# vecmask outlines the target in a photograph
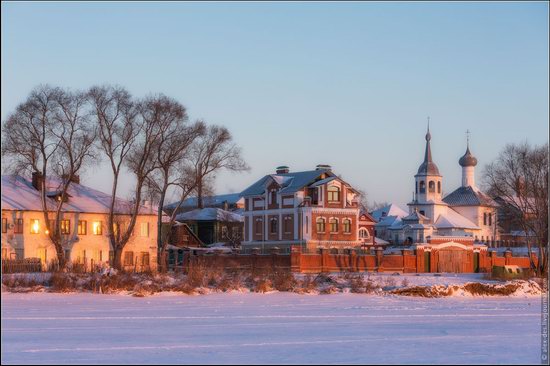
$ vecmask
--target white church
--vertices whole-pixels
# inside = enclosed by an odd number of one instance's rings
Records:
[[[442,198],[442,184],[443,178],[437,166],[433,161],[430,144],[431,136],[428,126],[424,159],[415,176],[415,187],[413,200],[409,203],[409,214],[395,219],[389,227],[385,228],[386,238],[390,240],[395,244],[405,244],[424,243],[434,237],[466,237],[489,244],[498,239],[498,235],[496,217],[497,203],[478,189],[475,183],[475,168],[477,160],[470,151],[469,142],[465,153],[459,160],[459,164],[462,168],[462,185],[446,196]]]

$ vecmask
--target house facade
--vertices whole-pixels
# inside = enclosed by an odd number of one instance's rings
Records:
[[[245,203],[244,214],[244,236],[243,247],[275,247],[288,249],[292,246],[314,249],[335,247],[339,248],[360,246],[363,242],[359,236],[360,209],[358,203],[358,192],[350,185],[334,174],[330,166],[318,165],[314,171],[290,172],[287,166],[278,167],[275,174],[266,175],[241,193]],[[364,226],[369,234],[367,222]],[[363,222],[369,220],[365,215]]]
[[[57,259],[55,246],[50,241],[44,220],[37,176],[32,181],[20,176],[3,176],[1,200],[2,208],[2,259],[40,258],[43,268],[47,268],[49,264]],[[90,268],[109,265],[113,255],[108,236],[108,209],[111,197],[104,193],[82,185],[76,180],[70,184],[67,197],[62,209],[61,228],[65,256],[73,263]],[[139,271],[157,270],[157,232],[157,211],[150,206],[143,205],[137,218],[133,235],[121,254],[124,270]],[[117,226],[123,230],[130,220],[130,215],[125,214],[131,203],[117,199],[118,213],[116,217]],[[49,220],[55,219],[55,195],[48,195],[50,213]],[[52,182],[47,189],[56,192],[56,183]]]

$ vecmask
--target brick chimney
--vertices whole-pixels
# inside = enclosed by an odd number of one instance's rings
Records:
[[[289,173],[289,167],[287,166],[278,166],[276,169],[276,174],[285,174]]]
[[[73,175],[72,179],[70,181],[76,184],[80,184],[80,179],[79,175]],[[67,179],[67,175],[63,175],[63,180],[66,180]]]
[[[41,190],[42,186],[43,178],[42,173],[36,171],[32,173],[32,186],[37,190]]]

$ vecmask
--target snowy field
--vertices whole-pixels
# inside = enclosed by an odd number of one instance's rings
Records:
[[[300,295],[289,293],[233,293],[192,296],[166,293],[144,298],[123,295],[63,294],[40,293],[26,294],[2,293],[2,364],[135,363],[207,364],[230,363],[262,364],[277,363],[336,364],[397,363],[524,364],[540,362],[541,296],[515,297],[471,297],[423,298],[365,295],[345,293],[329,295]]]

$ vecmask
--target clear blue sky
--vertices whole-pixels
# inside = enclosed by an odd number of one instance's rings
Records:
[[[483,165],[493,159],[507,142],[529,141],[538,144],[548,141],[548,3],[487,3],[163,3],[2,3],[2,82],[2,120],[37,84],[48,83],[73,88],[86,88],[94,84],[111,83],[126,86],[136,97],[152,92],[163,92],[180,100],[187,107],[191,118],[228,126],[253,170],[243,174],[219,174],[217,193],[238,192],[279,165],[289,165],[292,170],[308,170],[320,163],[329,164],[350,183],[367,192],[371,201],[392,201],[403,205],[410,199],[414,185],[413,177],[423,158],[426,117],[431,116],[432,152],[444,179],[444,190],[449,193],[460,184],[459,158],[465,151],[465,130],[470,129],[472,150],[479,160],[478,182]],[[86,184],[109,192],[110,171],[98,166],[83,177]]]

